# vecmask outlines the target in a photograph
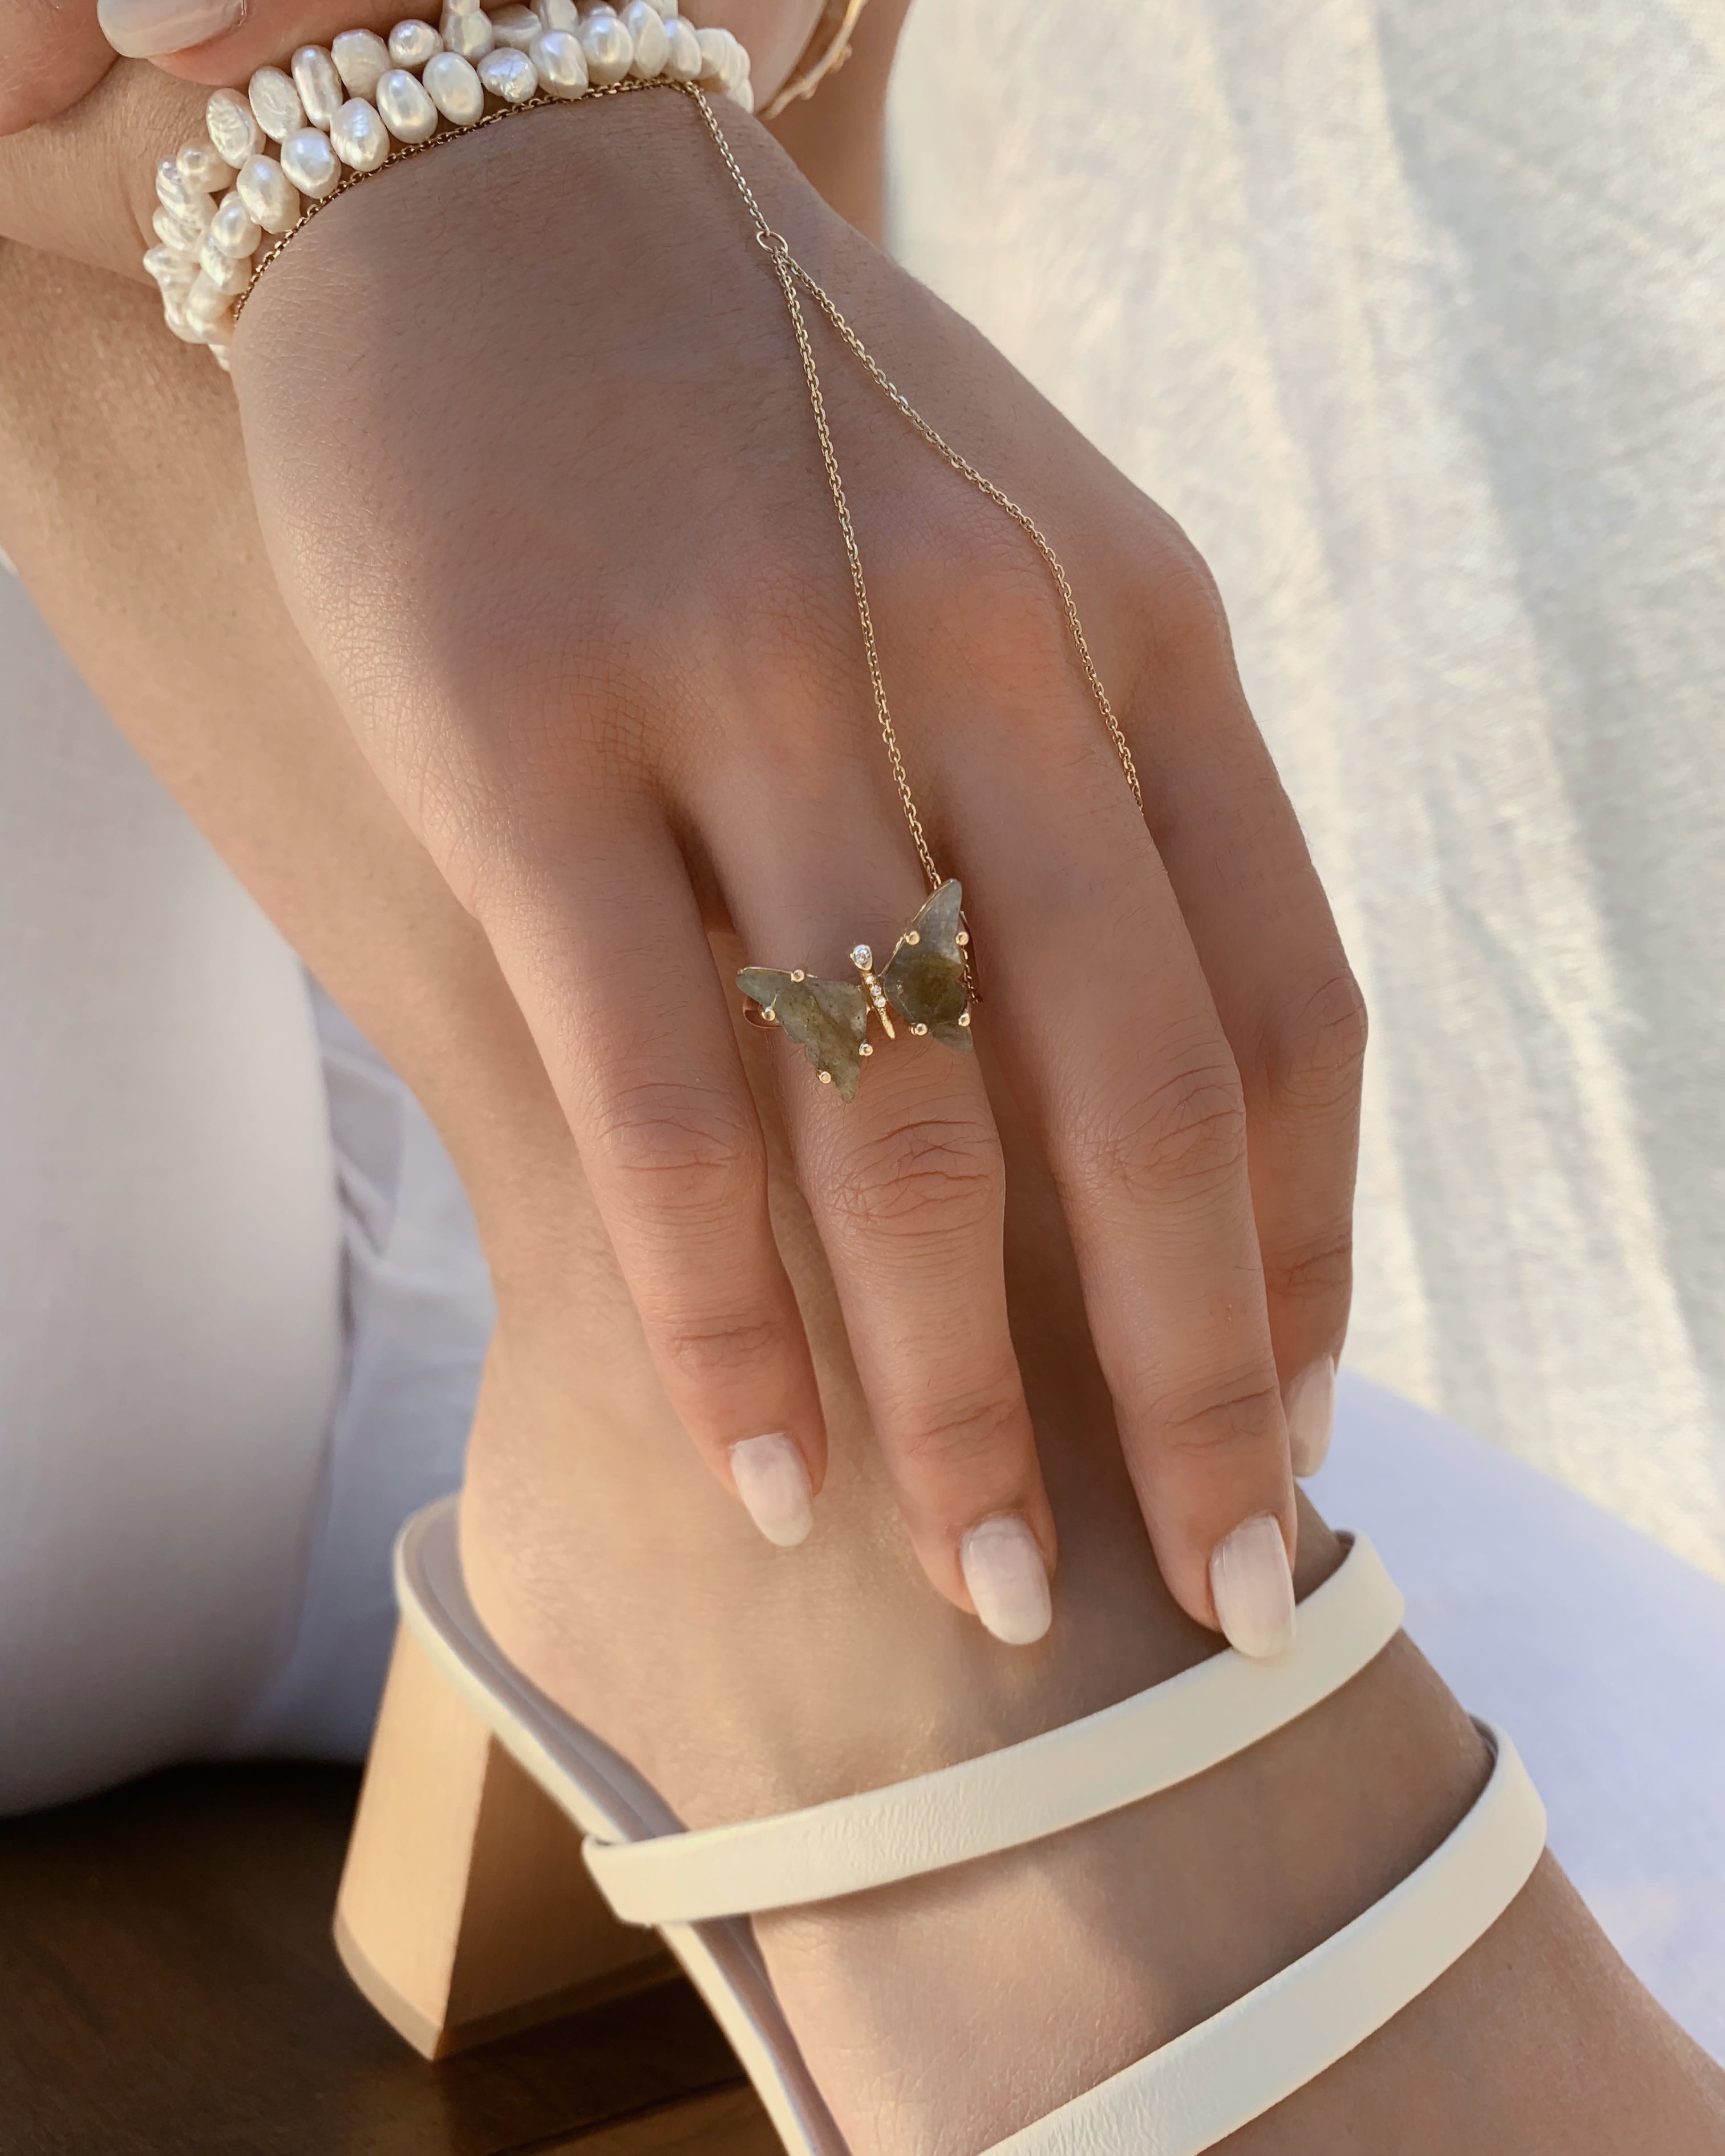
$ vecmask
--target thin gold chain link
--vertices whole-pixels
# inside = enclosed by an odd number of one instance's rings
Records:
[[[819,444],[850,566],[877,718],[902,807],[932,890],[939,881],[895,732],[878,657],[861,557],[827,417],[819,370],[797,288],[800,283],[867,374],[925,442],[958,474],[1016,523],[1034,545],[1054,580],[1086,680],[1134,799],[1142,813],[1142,791],[1132,750],[1095,664],[1066,572],[1051,544],[1028,511],[952,448],[888,377],[828,293],[793,254],[788,242],[769,223],[706,97],[697,88],[693,93],[706,125],[755,225],[757,242],[767,251],[783,290],[806,379]]]
[[[902,809],[932,891],[942,881],[915,798],[893,723],[880,662],[861,555],[828,418],[818,365],[798,286],[801,285],[870,378],[919,435],[960,475],[1018,525],[1034,545],[1054,580],[1085,677],[1133,797],[1142,812],[1142,788],[1131,748],[1096,666],[1066,573],[1051,544],[1027,511],[949,444],[888,377],[824,289],[794,257],[786,239],[771,226],[703,91],[696,84],[629,79],[593,94],[611,95],[656,87],[675,88],[691,96],[755,226],[755,238],[768,254],[782,287],[804,372],[819,446],[843,540],[855,594],[876,718]],[[373,173],[348,174],[326,197],[307,203],[298,222],[256,262],[252,279],[233,307],[236,321],[262,275],[316,214]],[[483,127],[560,100],[542,93],[520,106],[505,107],[479,121],[475,128],[435,136],[422,144],[398,146],[381,171],[393,169],[403,156],[439,148]]]

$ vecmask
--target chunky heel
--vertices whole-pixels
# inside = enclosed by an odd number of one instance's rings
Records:
[[[405,1629],[398,1635],[348,1850],[335,1917],[335,1943],[351,1978],[372,2005],[423,2055],[434,2059],[663,1979],[675,1969],[654,1932],[619,1924],[602,1899],[583,1863],[580,1829],[501,1744],[476,1711]]]
[[[1358,1676],[1399,1632],[1403,1600],[1368,1543],[1356,1539],[1337,1568],[1300,1604],[1292,1644],[1266,1661],[1224,1650],[1155,1686],[1060,1727],[897,1784],[866,1789],[788,1813],[690,1831],[639,1771],[516,1671],[481,1623],[461,1579],[455,1502],[447,1499],[411,1520],[397,1545],[396,1584],[403,1625],[343,1887],[337,1938],[361,1989],[429,2056],[588,1998],[653,1980],[651,1946],[601,1916],[587,1876],[623,1923],[655,1927],[707,2004],[753,2084],[788,2156],[851,2156],[803,2057],[752,1935],[752,1916],[819,1905],[1037,1843],[1191,1780],[1286,1727]],[[1473,1810],[1417,1869],[1362,1915],[1242,1998],[993,2148],[990,2156],[1203,2156],[1361,2044],[1466,1954],[1522,1890],[1545,1846],[1544,1810],[1507,1738],[1479,1724],[1495,1763]]]

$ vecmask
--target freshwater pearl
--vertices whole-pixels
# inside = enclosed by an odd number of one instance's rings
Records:
[[[370,99],[379,78],[393,64],[389,48],[377,33],[368,28],[342,33],[333,39],[330,52],[342,83],[350,97]]]
[[[235,169],[208,143],[196,143],[182,147],[175,161],[181,177],[191,187],[216,197],[232,185]]]
[[[629,34],[634,49],[632,72],[636,76],[647,80],[656,77],[663,72],[670,53],[670,43],[665,23],[649,0],[630,0],[620,19]]]
[[[721,85],[728,55],[726,33],[721,28],[706,28],[696,31],[696,36],[701,56],[701,64],[698,80],[704,86],[717,87]]]
[[[242,198],[236,192],[225,198],[212,221],[207,243],[231,258],[249,259],[261,241],[262,231],[259,223],[250,213]]]
[[[445,8],[439,27],[444,49],[472,63],[491,49],[495,40],[490,18],[481,7],[453,4]]]
[[[534,64],[527,52],[500,46],[479,62],[478,75],[485,92],[514,106],[527,103],[538,91],[538,80]]]
[[[579,13],[573,0],[535,0],[536,11],[545,30],[573,33],[578,28]]]
[[[529,52],[542,87],[552,95],[574,99],[583,95],[588,85],[586,61],[577,37],[565,30],[547,30],[536,39]]]
[[[389,36],[388,49],[392,62],[396,69],[416,72],[443,47],[440,35],[429,23],[417,18],[408,18],[395,25]]]
[[[183,297],[177,297],[164,302],[164,319],[172,333],[182,341],[195,344],[208,342],[208,338],[193,328],[187,318]]]
[[[302,194],[318,199],[331,192],[341,177],[341,167],[326,136],[316,129],[304,128],[290,136],[281,146],[281,167],[288,179]]]
[[[418,79],[398,67],[385,74],[378,81],[376,94],[377,106],[391,134],[402,142],[414,144],[428,140],[435,131],[439,116],[437,109]]]
[[[385,163],[391,148],[389,134],[374,106],[364,99],[357,96],[341,105],[330,130],[331,146],[343,163],[357,172],[372,172]]]
[[[142,259],[142,264],[165,295],[185,293],[197,275],[197,264],[193,259],[176,254],[159,245],[146,251]]]
[[[695,82],[701,74],[702,57],[696,33],[689,22],[680,17],[669,19],[665,23],[668,41],[668,57],[665,71],[673,80]]]
[[[495,41],[497,46],[526,52],[544,26],[532,8],[523,5],[511,4],[501,8],[492,8],[490,13]]]
[[[297,220],[301,208],[299,194],[276,159],[265,155],[255,155],[248,159],[240,170],[235,190],[244,209],[264,230],[280,235],[290,228]]]
[[[340,74],[328,50],[310,44],[297,49],[291,63],[293,79],[305,110],[306,121],[311,127],[326,131],[345,98]]]
[[[158,208],[152,216],[152,227],[162,245],[170,252],[181,256],[195,257],[201,249],[206,227],[191,219],[181,218],[164,208]]]
[[[237,171],[248,158],[262,151],[266,139],[244,95],[230,88],[215,90],[208,101],[205,114],[206,130],[214,147],[228,165]]]
[[[305,115],[299,93],[290,77],[277,68],[268,66],[258,69],[251,77],[248,90],[253,113],[267,137],[279,144],[305,126]]]
[[[590,81],[598,86],[619,82],[628,74],[634,59],[633,40],[616,15],[608,6],[593,8],[582,21],[578,34],[587,61]]]
[[[199,257],[199,272],[220,292],[230,296],[237,295],[250,282],[251,267],[249,257],[241,259],[228,255],[215,246],[212,239],[207,238]]]
[[[668,23],[678,15],[677,0],[648,0],[648,4],[651,5],[662,19]]]
[[[200,333],[199,341],[205,341],[211,331],[228,332],[232,329],[228,296],[202,270],[183,300],[185,318],[191,329]]]
[[[465,57],[447,49],[428,63],[422,78],[424,87],[440,113],[455,126],[470,126],[481,116],[484,108],[484,90],[475,69]]]
[[[180,177],[180,169],[172,157],[164,157],[156,169],[156,198],[171,217],[183,218],[189,223],[207,225],[216,213],[215,197],[205,193],[202,187],[189,187]]]

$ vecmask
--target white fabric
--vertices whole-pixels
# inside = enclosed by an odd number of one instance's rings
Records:
[[[1407,1630],[1469,1709],[1512,1731],[1547,1806],[1553,1851],[1631,1969],[1700,2044],[1725,2062],[1725,1589],[1594,1506],[1487,1443],[1361,1379],[1343,1375],[1335,1447],[1311,1492],[1327,1517],[1368,1527],[1408,1602]]]
[[[588,1845],[588,1866],[617,1916],[632,1923],[666,1924],[803,1906],[883,1886],[1042,1839],[1147,1798],[1214,1767],[1305,1713],[1363,1669],[1401,1629],[1404,1601],[1368,1542],[1358,1537],[1335,1573],[1301,1604],[1293,1646],[1273,1661],[1253,1661],[1229,1649],[1137,1696],[1042,1735],[921,1777],[786,1814],[708,1830]]]
[[[0,1810],[54,1802],[218,1745],[290,1646],[298,1617],[341,1353],[340,1229],[320,1060],[298,962],[95,707],[8,576],[0,578]]]
[[[992,2156],[1200,2156],[1293,2092],[1357,2046],[1430,1985],[1487,1932],[1527,1882],[1545,1845],[1545,1813],[1525,1768],[1503,1732],[1485,1728],[1497,1755],[1490,1781],[1471,1811],[1437,1850],[1389,1894],[1328,1939],[1221,2011],[993,2148]]]
[[[894,80],[891,148],[899,250],[1189,530],[1219,574],[1249,692],[1312,840],[1373,1014],[1351,1357],[1358,1368],[1485,1431],[1703,1565],[1725,1574],[1725,780],[1717,715],[1725,695],[1725,26],[1715,0],[1102,0],[1069,24],[1035,0],[916,0]],[[963,413],[933,413],[963,444]]]
[[[0,1813],[65,1799],[185,1758],[254,1752],[355,1758],[366,1745],[393,1629],[388,1553],[405,1512],[456,1484],[491,1313],[485,1272],[454,1173],[413,1097],[334,1010],[314,1009],[299,963],[91,701],[10,576],[0,578]]]

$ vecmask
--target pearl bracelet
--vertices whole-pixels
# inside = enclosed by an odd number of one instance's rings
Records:
[[[188,145],[157,168],[156,244],[142,258],[161,292],[168,328],[184,341],[204,345],[226,370],[235,312],[256,275],[256,256],[272,251],[347,180],[377,171],[393,157],[535,100],[578,98],[634,81],[697,84],[753,110],[748,54],[728,30],[694,28],[677,13],[677,0],[629,0],[620,13],[606,0],[540,0],[485,10],[475,0],[448,0],[439,29],[417,18],[398,23],[386,38],[365,28],[295,52],[289,71],[266,66],[252,74],[247,93],[218,88],[206,105],[207,140]]]

